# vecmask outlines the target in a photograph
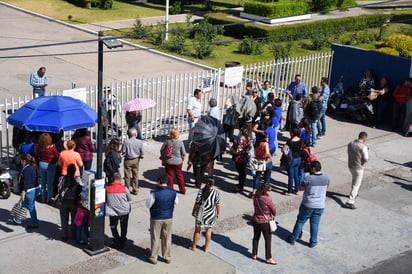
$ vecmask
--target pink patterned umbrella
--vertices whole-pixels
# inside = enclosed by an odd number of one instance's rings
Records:
[[[146,98],[136,98],[125,103],[122,108],[125,111],[139,111],[151,108],[155,106],[156,104],[156,102],[154,100]]]

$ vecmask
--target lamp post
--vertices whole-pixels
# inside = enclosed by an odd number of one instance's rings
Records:
[[[165,39],[167,42],[168,38],[168,34],[169,20],[169,0],[166,0],[166,10],[165,25]]]
[[[104,227],[105,205],[105,184],[103,176],[103,158],[102,160],[103,147],[103,102],[103,45],[106,45],[110,49],[118,47],[122,47],[122,43],[114,37],[104,37],[102,32],[98,32],[98,74],[97,97],[98,126],[97,133],[97,158],[95,179],[92,182],[90,186],[90,240],[90,245],[83,250],[90,255],[96,255],[109,250],[104,244]]]

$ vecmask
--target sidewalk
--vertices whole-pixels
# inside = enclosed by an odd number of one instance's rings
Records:
[[[280,261],[278,266],[267,265],[262,260],[264,253],[264,240],[260,240],[259,260],[253,261],[249,257],[251,247],[252,229],[249,222],[252,211],[251,200],[245,196],[251,188],[249,175],[245,195],[230,192],[237,183],[237,176],[229,155],[215,165],[216,184],[221,194],[222,208],[221,219],[215,229],[209,254],[200,251],[192,252],[185,247],[191,242],[194,223],[190,213],[198,190],[190,182],[191,174],[185,173],[189,187],[186,195],[178,194],[180,201],[175,211],[172,262],[169,266],[159,260],[156,266],[146,262],[144,250],[150,246],[149,223],[149,212],[144,203],[157,176],[162,170],[158,159],[161,142],[150,140],[145,142],[145,156],[140,165],[140,191],[138,196],[133,196],[132,209],[129,221],[128,244],[124,251],[113,250],[90,258],[78,245],[60,242],[60,223],[58,210],[42,204],[36,204],[40,221],[40,228],[29,233],[24,227],[8,225],[9,211],[18,198],[15,194],[7,200],[1,201],[0,216],[0,256],[2,260],[2,273],[195,273],[354,273],[373,266],[379,262],[396,256],[412,248],[412,211],[410,168],[412,151],[409,139],[393,133],[327,118],[328,128],[327,136],[321,140],[314,151],[323,165],[323,171],[332,178],[326,208],[321,222],[318,247],[311,249],[299,242],[293,247],[284,241],[292,229],[302,196],[285,196],[280,194],[286,187],[286,174],[276,171],[272,172],[273,186],[272,196],[277,206],[279,227],[272,239],[272,255]],[[366,130],[369,135],[370,158],[357,202],[358,209],[354,211],[342,207],[349,189],[350,175],[346,165],[346,144],[357,136],[360,130]],[[107,246],[111,243],[111,232],[106,218],[105,233]],[[304,229],[303,241],[307,243],[309,236],[308,223]],[[279,155],[273,158],[275,167],[279,162]],[[34,258],[22,261],[17,258]]]

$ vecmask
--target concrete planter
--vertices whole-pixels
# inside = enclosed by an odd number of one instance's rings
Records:
[[[243,12],[240,12],[240,17],[261,22],[261,23],[272,24],[286,23],[288,22],[299,21],[308,20],[311,18],[311,14],[307,14],[294,16],[285,17],[277,18],[269,18],[256,15]]]

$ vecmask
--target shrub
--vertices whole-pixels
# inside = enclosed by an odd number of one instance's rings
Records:
[[[170,42],[169,49],[173,52],[175,52],[179,54],[183,54],[185,49],[185,36],[183,32],[178,29],[177,29],[178,31],[174,33],[173,34],[170,40]]]
[[[284,59],[288,58],[290,56],[290,52],[292,45],[290,42],[286,44],[282,44],[274,42],[270,44],[269,48],[270,50],[273,54],[275,60]]]
[[[100,0],[100,8],[103,9],[111,9],[113,4],[113,0]]]
[[[140,39],[147,36],[148,32],[148,27],[144,26],[139,18],[137,18],[133,26],[133,35],[136,35],[136,38],[139,39]]]
[[[321,34],[316,37],[317,38],[312,38],[311,41],[310,49],[313,50],[317,51],[322,49],[323,48],[330,47],[330,43],[327,35],[326,35],[322,33]]]
[[[345,8],[349,7],[356,6],[356,0],[338,0],[336,4],[337,7],[340,8]]]
[[[326,35],[330,36],[335,34],[337,31],[342,32],[358,31],[361,30],[380,26],[390,18],[390,15],[384,14],[365,15],[335,19],[331,19],[304,23],[297,23],[288,25],[274,26],[265,26],[255,23],[248,23],[246,24],[239,20],[227,17],[226,15],[219,13],[214,13],[212,14],[208,14],[207,17],[211,23],[219,25],[228,24],[224,29],[225,35],[241,39],[243,36],[262,37],[270,37],[274,41],[280,42],[305,39],[316,38],[320,31]]]
[[[392,55],[399,56],[399,52],[395,49],[387,47],[383,47],[376,50],[379,52],[380,52]]]
[[[308,10],[308,5],[306,1],[289,2],[285,3],[281,2],[275,3],[264,3],[253,1],[249,2],[244,2],[244,12],[270,18],[273,18],[289,16],[300,14],[305,14]]]
[[[311,3],[312,5],[311,10],[314,11],[324,11],[330,9],[336,2],[336,0],[312,0]]]
[[[173,3],[174,4],[170,6],[169,11],[169,12],[171,15],[180,14],[182,10],[182,5],[180,1],[177,1]]]
[[[212,54],[213,50],[213,45],[216,41],[219,35],[223,34],[223,27],[219,26],[214,26],[210,23],[208,18],[206,18],[200,22],[197,27],[192,34],[195,40],[194,48],[196,53],[195,56],[200,59],[204,59],[208,57]]]
[[[399,52],[399,56],[404,57],[411,58],[412,56],[412,37],[402,34],[395,34],[390,36],[386,39],[385,40],[382,45],[384,47],[388,47],[394,49]]]
[[[255,41],[250,38],[246,36],[245,36],[243,40],[239,46],[239,50],[242,54],[253,55],[260,55],[263,51],[262,44],[257,41]]]

